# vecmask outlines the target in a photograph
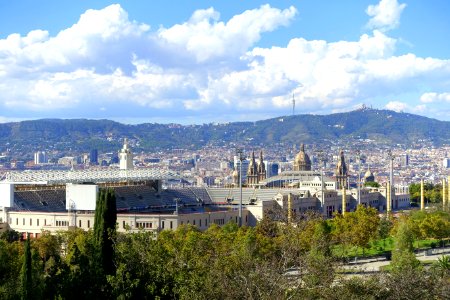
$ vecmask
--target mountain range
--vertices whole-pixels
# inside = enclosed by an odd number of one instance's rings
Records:
[[[135,125],[128,125],[108,120],[68,119],[44,119],[0,124],[0,141],[4,148],[13,148],[28,151],[44,149],[87,151],[94,148],[104,151],[118,151],[124,137],[129,138],[136,151],[151,151],[175,148],[197,149],[209,145],[243,144],[252,145],[271,145],[279,143],[293,144],[306,143],[318,143],[329,141],[370,140],[376,143],[392,143],[406,145],[416,144],[426,141],[435,145],[450,144],[450,122],[442,121],[408,113],[398,113],[393,111],[363,108],[355,111],[325,115],[301,115],[286,116],[253,122],[235,122],[219,124],[188,125],[147,123]]]

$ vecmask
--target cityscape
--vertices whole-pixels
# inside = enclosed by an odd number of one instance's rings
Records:
[[[160,2],[91,1],[50,4],[44,1],[0,4],[0,250],[0,299],[449,299],[450,288],[450,59],[447,54],[450,4],[442,0],[429,5],[417,0],[366,0],[359,2],[295,1]]]

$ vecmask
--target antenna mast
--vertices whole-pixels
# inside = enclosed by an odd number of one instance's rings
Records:
[[[295,103],[294,92],[292,95],[292,114],[294,117],[295,113]]]

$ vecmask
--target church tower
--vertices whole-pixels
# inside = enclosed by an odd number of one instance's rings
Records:
[[[258,167],[255,158],[254,150],[252,153],[252,156],[248,166],[247,175],[247,184],[249,185],[253,185],[258,183]]]
[[[304,148],[304,144],[301,144],[301,148],[299,153],[296,156],[294,162],[294,171],[311,171],[311,161],[309,157],[306,153]]]
[[[347,185],[347,181],[348,173],[347,167],[345,161],[344,154],[343,150],[340,150],[339,160],[338,161],[335,173],[336,177],[337,185],[337,189],[341,189],[345,187],[346,189]]]
[[[266,179],[266,169],[265,164],[263,158],[263,153],[261,149],[260,154],[258,168],[258,183],[263,180]]]
[[[364,182],[374,182],[375,180],[375,179],[374,175],[370,169],[370,168],[369,166],[364,176]]]
[[[120,166],[120,170],[129,170],[133,169],[133,155],[130,148],[128,146],[128,142],[126,138],[125,137],[123,147],[119,152]]]

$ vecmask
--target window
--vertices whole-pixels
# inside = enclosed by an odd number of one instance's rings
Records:
[[[68,226],[69,224],[69,222],[67,221],[61,221],[57,220],[56,222],[56,226],[61,226],[59,227]]]
[[[193,220],[193,225],[196,225],[196,222],[197,221]]]
[[[202,220],[200,218],[199,223],[200,228],[202,225]]]
[[[126,222],[124,220],[123,222],[122,226],[123,224],[123,229],[127,228],[126,227]]]
[[[30,218],[30,226],[32,226],[32,218]]]
[[[16,218],[16,225],[18,225],[18,218]]]
[[[214,223],[218,225],[224,225],[225,224],[225,220],[223,219],[214,219]]]
[[[39,226],[39,219],[37,219],[37,226]]]
[[[165,225],[164,221],[161,222],[161,226],[164,230]]]
[[[174,222],[170,221],[170,229],[173,229],[173,223]]]
[[[141,228],[152,228],[153,226],[152,227],[152,222],[136,222],[136,227]]]
[[[44,226],[48,225],[46,223],[46,219],[44,219]]]
[[[90,228],[90,220],[87,220],[87,228]]]
[[[79,226],[77,226],[81,228],[82,226],[81,220],[79,220]]]

